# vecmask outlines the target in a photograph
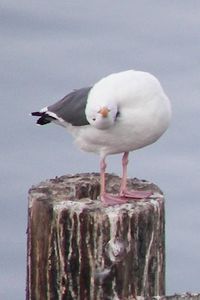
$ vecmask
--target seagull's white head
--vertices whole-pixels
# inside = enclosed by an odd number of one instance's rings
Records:
[[[110,102],[108,106],[108,104],[104,104],[100,106],[96,106],[91,107],[91,106],[86,107],[86,115],[87,119],[90,124],[91,125],[98,129],[107,129],[114,125],[114,124],[119,113],[116,104],[110,104]]]

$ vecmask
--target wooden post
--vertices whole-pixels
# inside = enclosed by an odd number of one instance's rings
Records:
[[[28,235],[27,274],[27,287],[26,300],[37,300],[78,299],[82,300],[135,299],[149,299],[154,296],[165,295],[165,262],[164,239],[164,200],[161,192],[156,186],[145,181],[140,181],[136,179],[129,180],[129,188],[133,188],[145,190],[150,188],[155,192],[151,198],[144,200],[130,201],[126,204],[106,207],[97,199],[100,189],[99,174],[80,174],[73,176],[64,176],[46,181],[30,189],[29,194]],[[115,193],[119,190],[120,178],[113,175],[107,175],[107,191]]]

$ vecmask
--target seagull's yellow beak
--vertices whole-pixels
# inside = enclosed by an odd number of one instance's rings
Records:
[[[106,107],[102,107],[98,112],[99,113],[103,116],[102,117],[106,118],[107,117],[110,110]]]

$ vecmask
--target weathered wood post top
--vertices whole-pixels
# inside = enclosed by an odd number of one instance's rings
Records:
[[[127,182],[130,188],[145,190],[151,189],[155,192],[150,198],[141,200],[132,200],[125,204],[105,207],[98,199],[100,189],[99,174],[88,174],[68,175],[46,181],[30,189],[29,194],[28,239],[27,268],[27,300],[66,299],[97,300],[120,299],[149,299],[154,296],[161,296],[165,294],[165,260],[164,237],[164,199],[160,190],[153,184],[135,179],[131,179]],[[115,194],[119,190],[120,178],[113,175],[107,175],[107,191]]]

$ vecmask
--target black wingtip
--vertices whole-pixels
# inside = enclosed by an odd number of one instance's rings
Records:
[[[38,119],[36,123],[39,125],[45,125],[52,122],[50,121],[52,120],[47,119],[45,115],[42,116]]]
[[[51,123],[51,121],[55,119],[56,118],[54,118],[50,116],[45,112],[35,111],[36,112],[32,112],[31,115],[34,116],[39,117],[37,121],[36,120],[36,124],[41,125],[45,125],[49,123]]]
[[[37,111],[35,112],[31,112],[31,115],[34,116],[42,116],[44,114],[42,113]]]

